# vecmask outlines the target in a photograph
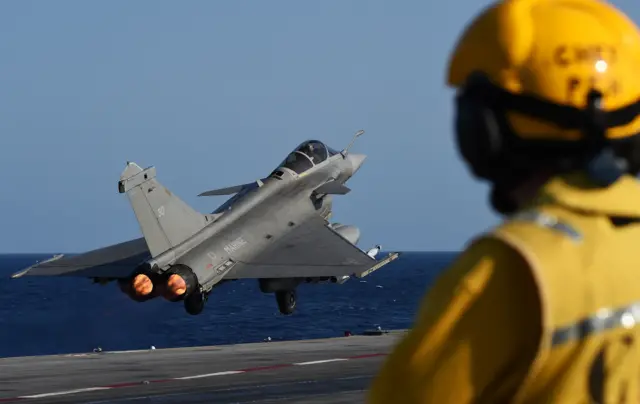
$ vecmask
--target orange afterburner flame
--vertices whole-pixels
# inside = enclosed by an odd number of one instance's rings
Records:
[[[134,279],[132,283],[133,288],[136,294],[140,296],[145,296],[150,294],[153,290],[153,283],[148,276],[143,274],[138,274]]]
[[[181,296],[186,293],[187,287],[186,281],[179,275],[173,274],[169,276],[166,284],[167,288],[167,294],[170,296]]]

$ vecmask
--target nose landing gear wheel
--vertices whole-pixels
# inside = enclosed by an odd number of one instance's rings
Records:
[[[188,295],[184,300],[184,306],[187,313],[193,315],[197,315],[201,313],[204,309],[207,299],[207,294],[199,292],[200,291],[196,291]]]
[[[290,290],[288,291],[279,291],[275,292],[277,304],[280,312],[285,315],[289,315],[293,313],[295,309],[296,305],[296,290]]]

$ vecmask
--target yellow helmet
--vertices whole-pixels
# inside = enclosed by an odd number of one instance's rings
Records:
[[[640,32],[634,23],[624,14],[611,5],[601,0],[503,0],[492,4],[476,17],[461,36],[450,58],[447,84],[460,90],[457,98],[456,131],[459,148],[476,175],[497,182],[500,176],[509,175],[512,179],[502,179],[503,183],[511,182],[544,159],[563,158],[575,154],[586,161],[594,156],[602,143],[636,138],[640,131]]]
[[[602,106],[604,110],[615,110],[640,100],[640,34],[635,24],[614,6],[600,0],[505,0],[493,4],[482,12],[470,25],[460,39],[450,59],[447,82],[452,87],[460,87],[472,72],[481,71],[495,84],[514,94],[530,94],[555,103],[584,107],[587,94],[592,87],[603,93]],[[575,140],[581,137],[580,130],[567,130],[540,119],[533,119],[521,113],[509,113],[508,119],[515,133],[520,137]],[[636,116],[632,121],[609,129],[606,134],[608,138],[622,138],[640,133],[640,116]]]

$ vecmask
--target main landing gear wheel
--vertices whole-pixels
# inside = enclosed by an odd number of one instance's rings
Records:
[[[289,315],[293,313],[295,309],[296,305],[296,290],[289,290],[287,291],[279,291],[275,292],[277,304],[279,309],[281,313],[285,315]]]
[[[199,292],[200,291],[196,291],[188,295],[184,300],[184,306],[187,313],[193,315],[197,315],[201,313],[204,309],[207,299],[207,294]]]

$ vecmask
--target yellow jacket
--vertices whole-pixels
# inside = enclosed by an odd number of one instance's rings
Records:
[[[525,403],[569,403],[618,402],[624,394],[635,400],[639,397],[640,357],[636,344],[627,344],[640,336],[635,324],[640,318],[640,285],[640,184],[635,178],[625,177],[607,189],[591,189],[580,175],[555,178],[543,188],[534,204],[474,241],[439,278],[424,299],[412,329],[387,359],[373,383],[368,396],[368,403]],[[607,352],[605,346],[614,347]]]

